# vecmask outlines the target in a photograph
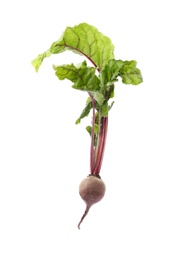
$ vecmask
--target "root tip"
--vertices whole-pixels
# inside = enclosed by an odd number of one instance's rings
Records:
[[[85,211],[82,217],[81,218],[80,222],[79,222],[77,227],[78,227],[79,230],[80,228],[80,226],[87,214],[90,208],[90,206],[87,206]]]

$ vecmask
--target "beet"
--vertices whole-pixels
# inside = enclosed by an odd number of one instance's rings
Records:
[[[99,175],[95,175],[91,174],[86,178],[81,181],[79,188],[79,194],[86,204],[86,209],[78,225],[79,230],[80,228],[80,226],[82,222],[88,213],[92,205],[100,201],[104,196],[106,188],[104,183],[100,177]]]

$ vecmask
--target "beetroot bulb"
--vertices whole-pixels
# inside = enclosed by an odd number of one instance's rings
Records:
[[[81,197],[84,201],[86,205],[86,209],[78,225],[79,230],[82,222],[88,213],[91,206],[100,201],[104,196],[106,188],[104,183],[99,176],[95,175],[91,174],[93,175],[90,175],[86,178],[82,180],[79,186],[79,193]]]

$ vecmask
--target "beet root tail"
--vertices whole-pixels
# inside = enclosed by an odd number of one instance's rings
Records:
[[[86,209],[82,217],[81,218],[81,219],[78,225],[78,229],[80,229],[80,226],[84,219],[88,213],[90,208],[90,206],[86,206]]]

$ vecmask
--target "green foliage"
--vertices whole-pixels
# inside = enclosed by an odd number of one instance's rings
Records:
[[[72,81],[72,88],[82,91],[86,91],[89,95],[85,106],[75,124],[79,124],[84,117],[88,116],[93,106],[92,100],[94,100],[96,112],[97,110],[94,132],[96,136],[99,123],[99,114],[103,117],[107,117],[110,109],[113,107],[114,101],[109,106],[108,101],[115,96],[114,95],[115,84],[121,76],[123,84],[139,85],[143,80],[140,70],[136,67],[137,63],[133,60],[129,61],[116,60],[113,53],[114,47],[110,39],[97,30],[95,27],[86,23],[82,23],[73,27],[67,27],[60,38],[52,44],[48,50],[42,54],[39,54],[37,58],[32,61],[32,64],[37,72],[44,59],[54,54],[58,54],[67,50],[70,50],[87,58],[93,65],[93,67],[89,67],[85,61],[77,65],[71,64],[59,65],[61,66],[52,65],[55,71],[55,75],[61,80],[66,79]],[[89,125],[86,129],[91,134],[92,129]]]
[[[131,60],[133,61],[126,61],[124,62],[124,66],[121,68],[119,76],[120,75],[122,79],[122,82],[125,84],[139,85],[138,84],[142,83],[143,80],[140,70],[136,67],[137,63],[135,60]]]
[[[65,51],[70,50],[78,54],[86,56],[90,60],[91,60],[95,67],[102,69],[107,63],[109,59],[113,59],[114,55],[113,53],[114,47],[110,39],[106,36],[105,36],[94,27],[86,23],[82,23],[78,25],[73,27],[67,27],[62,35],[59,40],[53,43],[49,49],[45,52],[43,54],[39,54],[37,58],[31,62],[35,68],[37,72],[45,57],[49,57],[52,54],[57,54]]]
[[[80,116],[76,121],[75,123],[78,124],[82,121],[80,120],[87,116],[89,115],[90,111],[92,108],[92,102],[90,101],[91,102],[87,103]]]
[[[106,88],[111,85],[117,81],[119,76],[122,78],[122,82],[125,84],[129,84],[136,85],[140,84],[142,81],[142,76],[140,71],[137,67],[136,69],[137,62],[133,60],[131,61],[126,61],[111,59],[102,71],[100,71],[100,80],[102,88]]]
[[[87,65],[86,61],[85,61],[77,66],[76,66],[72,64],[71,65],[53,66],[56,76],[61,80],[67,79],[73,82],[74,84],[71,86],[76,89],[89,92],[93,91],[99,91],[100,85],[99,87],[100,82],[99,78],[95,75],[96,69],[92,67],[87,67]]]

